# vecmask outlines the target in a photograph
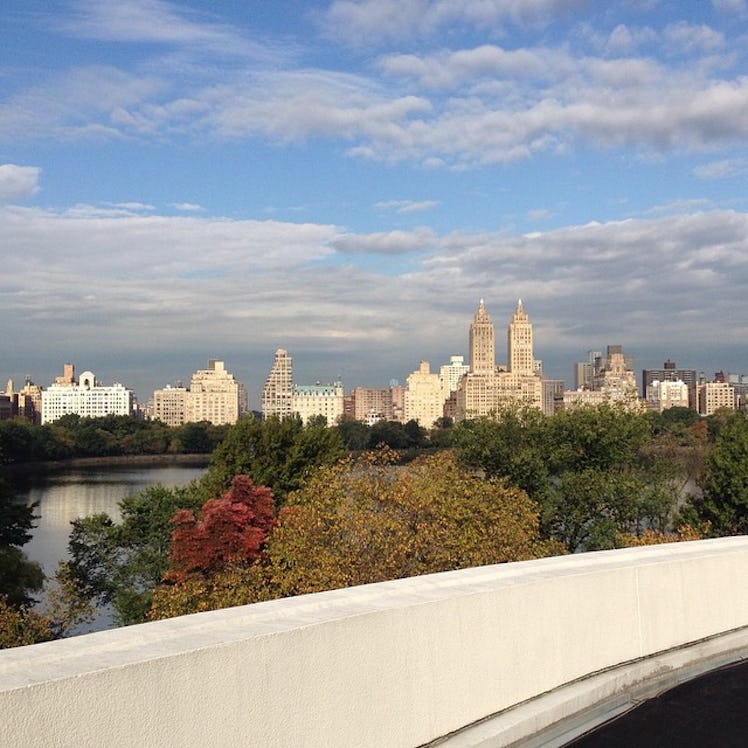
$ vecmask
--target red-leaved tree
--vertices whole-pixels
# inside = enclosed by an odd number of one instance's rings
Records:
[[[269,488],[255,485],[248,475],[238,475],[233,478],[230,489],[218,498],[207,501],[201,509],[197,518],[190,510],[183,509],[176,513],[172,519],[174,526],[172,534],[169,577],[177,581],[194,572],[212,572],[227,564],[254,560],[258,558],[269,531],[275,524],[273,512],[273,494]]]

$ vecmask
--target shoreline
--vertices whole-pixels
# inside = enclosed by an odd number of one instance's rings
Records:
[[[1,470],[10,474],[21,474],[31,472],[53,472],[57,470],[80,467],[142,465],[167,465],[171,464],[184,465],[208,466],[211,459],[211,453],[199,454],[164,454],[142,455],[126,455],[72,458],[64,460],[20,463],[2,465]]]

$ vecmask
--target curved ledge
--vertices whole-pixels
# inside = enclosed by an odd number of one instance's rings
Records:
[[[566,556],[418,577],[183,617],[0,652],[0,710],[4,716],[3,739],[12,745],[147,746],[257,745],[270,746],[411,746],[429,743],[491,716],[530,706],[540,694],[550,694],[626,663],[659,663],[648,658],[701,642],[726,642],[722,634],[748,626],[748,590],[744,584],[748,559],[748,536]],[[551,725],[547,715],[544,722],[529,722],[520,740]],[[572,698],[552,722],[580,712]],[[534,715],[547,714],[548,699],[534,703]]]

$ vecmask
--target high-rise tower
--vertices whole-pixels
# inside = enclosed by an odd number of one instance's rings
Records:
[[[541,408],[543,403],[542,382],[539,368],[533,358],[533,340],[532,327],[520,301],[508,329],[508,370],[495,364],[495,336],[493,324],[481,300],[475,317],[470,327],[470,370],[460,378],[454,400],[455,419],[459,420],[500,414],[502,408],[517,402],[533,407]]]
[[[278,349],[275,353],[274,362],[266,381],[262,395],[262,412],[264,418],[275,416],[282,418],[292,415],[293,383],[293,377],[292,358],[285,349]]]
[[[523,375],[534,375],[533,338],[533,331],[527,315],[523,309],[522,302],[519,298],[517,308],[508,327],[507,338],[507,345],[508,367],[510,372]]]
[[[475,316],[469,332],[470,362],[470,373],[477,374],[494,374],[496,369],[495,356],[495,332],[493,323],[485,308],[482,298]]]

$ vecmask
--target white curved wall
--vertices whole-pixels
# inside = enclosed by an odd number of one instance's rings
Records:
[[[593,672],[748,625],[748,536],[568,556],[432,575],[200,614],[0,652],[0,743],[11,746],[416,746]]]

